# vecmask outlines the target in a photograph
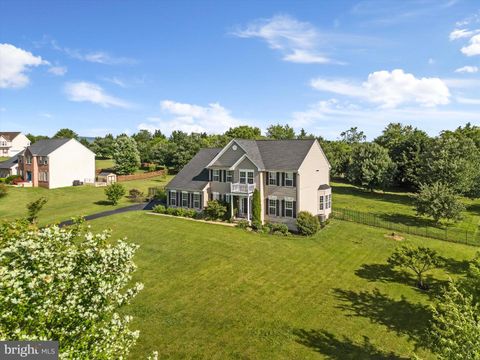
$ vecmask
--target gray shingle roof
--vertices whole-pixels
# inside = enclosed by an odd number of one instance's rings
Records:
[[[20,134],[20,132],[0,132],[0,136],[4,137],[6,140],[10,141],[14,139],[14,138]]]
[[[319,186],[318,190],[324,190],[331,189],[331,187],[327,184],[323,184]]]
[[[298,170],[316,139],[286,140],[253,140],[235,139],[234,141],[244,150],[249,159],[255,163],[261,170]],[[231,158],[227,159],[222,155],[213,165],[213,167],[230,167],[236,162],[237,158]]]
[[[16,155],[2,162],[0,162],[0,168],[5,169],[9,169],[11,168],[18,163],[18,155]]]
[[[201,190],[207,185],[209,179],[207,166],[222,149],[220,148],[206,148],[200,150],[193,158],[169,183],[166,187],[168,189]]]
[[[73,139],[65,138],[61,138],[59,139],[48,139],[40,140],[29,146],[28,149],[33,155],[40,156],[46,156],[66,143]]]

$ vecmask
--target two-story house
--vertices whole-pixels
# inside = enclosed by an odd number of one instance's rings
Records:
[[[68,186],[72,186],[75,181],[83,182],[87,179],[91,179],[95,178],[95,154],[89,149],[74,139],[49,139],[45,140],[40,140],[29,146],[18,156],[18,173],[26,182],[31,182],[33,187],[44,187],[49,189]]]
[[[30,145],[30,141],[25,135],[20,132],[0,132],[0,157],[12,157],[16,155],[26,148],[26,147]]]
[[[251,220],[253,191],[258,188],[261,200],[262,222],[282,222],[295,229],[296,214],[301,211],[307,211],[324,219],[328,218],[331,212],[330,165],[317,139],[301,140],[250,140],[234,139],[223,148],[202,149],[174,178],[167,186],[167,206],[191,208],[201,211],[209,200],[220,200],[229,204],[230,215],[235,218],[244,218]]]

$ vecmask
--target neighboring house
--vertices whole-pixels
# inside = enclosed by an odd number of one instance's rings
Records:
[[[223,148],[203,149],[178,173],[166,187],[168,206],[192,208],[202,211],[209,200],[219,200],[229,203],[229,210],[232,217],[251,220],[252,196],[255,189],[259,189],[262,210],[261,215],[262,222],[281,222],[294,229],[297,212],[307,211],[324,219],[328,218],[331,212],[330,165],[317,139],[301,140],[248,140],[234,139]]]
[[[31,182],[34,187],[38,186],[52,189],[53,188],[72,186],[74,181],[78,181],[83,182],[87,179],[95,178],[95,154],[90,150],[75,139],[50,139],[46,140],[40,140],[26,148],[24,152],[18,157],[18,174],[22,176],[25,181]]]
[[[20,132],[0,132],[0,157],[12,157],[16,155],[26,148],[26,147],[30,145],[30,141],[25,135]]]
[[[17,175],[18,173],[18,155],[16,155],[0,163],[0,178],[5,178],[12,175]]]

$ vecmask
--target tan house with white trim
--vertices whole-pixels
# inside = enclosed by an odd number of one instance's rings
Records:
[[[203,149],[184,167],[166,187],[168,191],[167,202],[168,206],[191,208],[201,211],[209,200],[220,200],[229,204],[229,210],[233,218],[245,218],[251,221],[252,198],[254,190],[258,189],[262,203],[262,222],[279,222],[287,224],[291,229],[295,228],[296,214],[301,211],[307,211],[326,220],[331,212],[330,165],[318,141],[314,139],[302,140],[250,140],[234,139],[223,148]]]

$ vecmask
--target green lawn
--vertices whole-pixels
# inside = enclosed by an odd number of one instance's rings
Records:
[[[95,161],[95,165],[96,169],[109,169],[114,167],[115,165],[115,163],[113,159],[96,159]]]
[[[5,161],[9,159],[9,157],[1,157],[0,155],[0,162],[1,162]]]
[[[115,207],[106,201],[106,197],[104,193],[104,187],[96,187],[84,185],[85,186],[59,188],[50,190],[42,188],[23,188],[9,187],[7,196],[0,198],[0,219],[6,220],[24,216],[26,213],[26,204],[42,196],[46,197],[49,200],[39,215],[39,221],[40,225],[67,220],[72,216],[87,215],[120,207],[126,206],[131,204],[127,198],[123,198]],[[171,175],[166,178],[156,177],[148,179],[123,182],[121,183],[128,189],[136,188],[146,193],[149,187],[153,187],[164,186],[171,179]]]
[[[350,209],[377,215],[387,221],[402,223],[411,226],[435,226],[432,220],[425,218],[418,218],[415,214],[413,203],[410,197],[413,194],[404,192],[370,192],[345,183],[336,182],[332,182],[333,203],[333,207]],[[467,208],[464,212],[462,221],[449,225],[452,228],[456,228],[469,231],[474,233],[480,231],[480,199],[475,200],[463,199]]]
[[[251,233],[241,229],[152,215],[141,212],[132,212],[91,221],[93,229],[112,228],[114,239],[128,236],[128,240],[140,245],[136,258],[138,269],[134,280],[144,282],[145,288],[126,311],[134,316],[133,327],[140,330],[140,339],[130,358],[139,359],[156,349],[162,359],[404,359],[411,357],[415,347],[423,342],[423,331],[427,326],[429,315],[428,306],[433,295],[448,276],[443,270],[432,273],[432,289],[428,294],[412,287],[413,280],[404,274],[391,271],[386,265],[386,260],[398,243],[384,236],[386,230],[335,220],[314,238],[291,237],[287,238]],[[454,277],[465,272],[465,260],[474,257],[475,248],[436,240],[406,236],[404,243],[429,245],[448,259],[448,269]],[[428,350],[419,349],[415,352],[424,359],[433,359]]]

